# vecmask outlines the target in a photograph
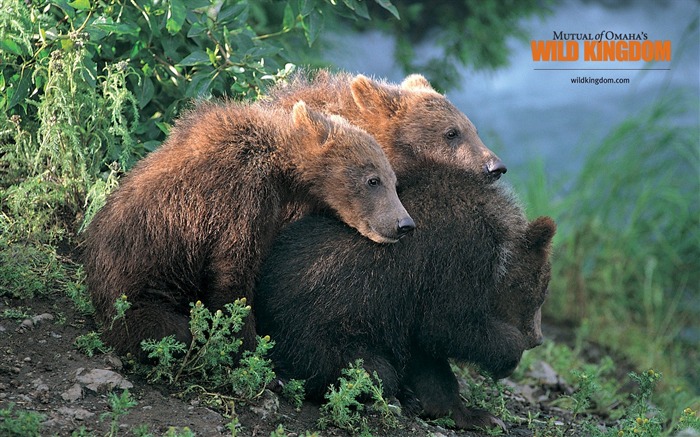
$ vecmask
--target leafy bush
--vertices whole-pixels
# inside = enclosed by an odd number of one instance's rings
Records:
[[[7,0],[0,13],[0,187],[9,189],[0,196],[12,233],[53,243],[75,231],[87,214],[88,219],[102,206],[106,194],[116,186],[117,177],[163,141],[175,116],[194,98],[225,96],[235,99],[256,99],[265,87],[287,76],[294,68],[292,63],[305,57],[304,47],[316,41],[326,16],[332,13],[356,14],[359,1],[349,0],[340,5],[324,0],[292,0],[269,3],[245,0],[222,0],[113,2],[104,0],[46,1]],[[380,2],[385,8],[394,8],[389,1]]]

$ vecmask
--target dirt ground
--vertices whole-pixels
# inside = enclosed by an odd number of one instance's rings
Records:
[[[200,436],[233,435],[226,425],[231,422],[225,411],[206,407],[196,399],[181,399],[166,386],[149,384],[137,374],[125,370],[120,359],[110,354],[88,357],[74,347],[74,341],[78,336],[97,330],[94,321],[79,314],[70,300],[63,295],[24,301],[6,299],[0,302],[0,314],[6,314],[6,310],[21,308],[29,318],[0,318],[0,409],[7,409],[12,403],[14,412],[28,411],[40,413],[42,418],[40,435],[70,435],[84,426],[83,435],[110,435],[111,418],[104,415],[110,411],[107,401],[107,392],[128,388],[137,402],[119,421],[118,435],[143,435],[136,432],[137,427],[145,425],[152,435],[163,435],[173,427],[182,435],[185,426]],[[271,391],[266,391],[254,404],[236,403],[234,407],[240,423],[237,427],[237,436],[268,436],[281,424],[288,436],[305,436],[307,431],[318,431],[319,406],[306,402],[299,412],[288,402]],[[539,382],[534,385],[520,386],[506,380],[507,384],[513,385],[512,394],[507,394],[507,409],[520,420],[506,420],[508,435],[521,436],[534,435],[526,420],[539,414],[538,420],[555,427],[566,427],[567,413],[550,405],[550,401],[570,389],[558,379],[557,375],[543,363],[540,376],[534,375]],[[484,434],[451,430],[417,419],[399,418],[399,428],[386,430],[369,413],[370,428],[375,436],[472,436]],[[319,431],[320,436],[346,436],[348,432],[335,428]],[[575,435],[574,430],[568,430],[567,435]]]

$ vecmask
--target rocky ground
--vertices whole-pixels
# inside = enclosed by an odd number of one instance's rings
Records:
[[[200,436],[233,435],[228,426],[232,411],[204,406],[200,399],[180,399],[169,387],[149,384],[137,374],[126,370],[119,358],[107,353],[89,357],[75,349],[74,342],[77,337],[97,329],[93,321],[80,315],[67,297],[56,297],[51,300],[41,298],[26,302],[7,300],[0,302],[0,314],[8,315],[19,309],[30,317],[0,317],[0,409],[5,411],[4,420],[15,420],[23,411],[40,413],[40,435],[69,435],[82,429],[82,435],[115,435],[115,429],[119,435],[140,435],[139,426],[154,435],[164,435],[170,430],[186,436],[185,426]],[[281,423],[287,436],[304,435],[308,432],[318,431],[319,406],[306,402],[299,411],[272,391],[267,390],[253,403],[236,402],[232,404],[240,423],[235,427],[238,436],[269,436]],[[507,408],[517,420],[506,421],[509,435],[533,435],[533,430],[528,428],[528,418],[539,414],[538,421],[549,421],[550,427],[565,429],[566,412],[549,405],[549,399],[570,390],[547,364],[542,362],[534,366],[532,375],[539,384],[522,386],[506,380],[514,393],[506,394]],[[370,412],[368,416],[373,435],[447,436],[458,435],[481,435],[476,433],[454,431],[416,419],[399,418],[399,428],[386,430]],[[108,398],[110,392],[119,393],[127,388],[138,403],[117,419],[118,427],[114,429]],[[318,435],[349,435],[346,431],[329,427]]]

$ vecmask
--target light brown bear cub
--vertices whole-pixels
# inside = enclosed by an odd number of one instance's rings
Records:
[[[252,305],[254,282],[262,260],[285,217],[288,204],[303,204],[312,209],[329,208],[342,220],[373,241],[381,243],[394,242],[414,228],[414,223],[397,197],[395,175],[383,151],[368,134],[339,117],[329,117],[309,109],[300,101],[290,111],[257,105],[202,103],[178,120],[164,145],[139,162],[98,212],[86,231],[84,246],[84,262],[88,288],[94,303],[98,320],[105,329],[103,339],[120,354],[131,353],[143,359],[140,342],[148,338],[158,339],[174,334],[179,341],[189,343],[188,319],[190,302],[199,300],[213,311],[240,297],[246,297]],[[255,322],[250,315],[243,330],[244,348],[253,348],[255,341]],[[124,294],[132,305],[124,317],[113,322],[115,301]]]
[[[450,167],[462,169],[491,181],[498,179],[507,169],[501,160],[483,144],[470,120],[441,94],[434,90],[428,81],[421,75],[410,75],[399,85],[373,80],[361,75],[353,76],[347,73],[332,73],[323,70],[316,72],[300,72],[287,84],[280,84],[269,92],[268,102],[290,108],[299,100],[304,100],[310,107],[327,113],[340,115],[374,136],[388,157],[401,184],[403,177],[409,177],[429,164],[444,164]]]

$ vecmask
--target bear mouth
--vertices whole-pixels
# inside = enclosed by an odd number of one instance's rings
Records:
[[[365,230],[360,230],[360,233],[371,240],[376,243],[383,244],[392,244],[398,242],[400,238],[405,235],[392,236],[388,236],[377,231],[370,225],[366,223]]]

